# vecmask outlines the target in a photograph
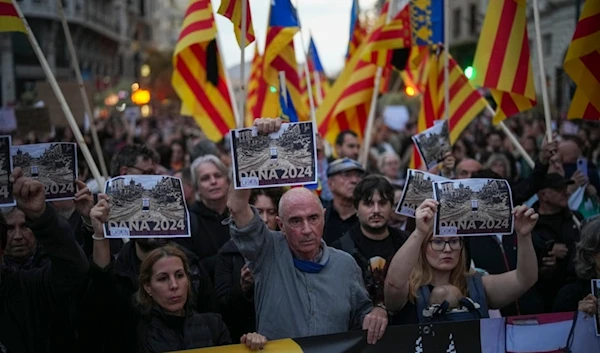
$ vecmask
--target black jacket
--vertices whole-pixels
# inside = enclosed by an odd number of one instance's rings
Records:
[[[572,312],[578,310],[579,301],[583,300],[587,295],[591,294],[591,280],[586,280],[578,278],[575,282],[568,284],[561,288],[555,298],[552,312]]]
[[[514,234],[502,236],[502,247],[495,235],[487,236],[465,237],[465,249],[468,255],[468,258],[473,260],[476,268],[482,269],[493,275],[505,273],[516,269],[517,263],[517,236]],[[543,308],[539,294],[531,289],[520,298],[517,301],[506,306],[500,310],[503,316],[527,315],[542,312]],[[470,259],[467,265],[470,266]]]
[[[0,346],[4,346],[8,352],[20,353],[25,352],[47,352],[60,351],[63,347],[53,347],[51,337],[57,317],[63,317],[71,301],[77,294],[86,280],[89,266],[88,262],[73,236],[70,226],[64,219],[60,218],[52,207],[46,207],[44,214],[34,222],[27,220],[27,225],[33,232],[40,246],[44,248],[51,264],[39,268],[23,271],[0,270]]]
[[[144,316],[138,327],[139,349],[139,353],[159,353],[226,345],[231,343],[229,333],[219,314],[212,313],[206,314],[201,314],[189,309],[185,317],[177,317],[165,314],[161,309],[153,308],[148,316]]]
[[[540,215],[538,222],[532,232],[532,237],[534,248],[539,260],[544,256],[545,247],[546,241],[553,240],[557,243],[565,244],[568,249],[568,255],[563,259],[557,259],[557,263],[555,267],[548,272],[544,269],[540,269],[538,280],[535,287],[542,297],[544,301],[544,312],[551,312],[557,294],[560,289],[567,284],[575,281],[576,277],[574,267],[575,244],[579,241],[580,232],[578,227],[572,219],[574,213],[566,207],[562,212],[552,215]],[[539,205],[535,203],[534,207],[537,211]]]
[[[202,202],[198,201],[190,206],[191,238],[179,238],[174,240],[179,244],[191,250],[200,260],[214,281],[214,276],[217,254],[223,245],[230,239],[229,230],[229,225],[223,223],[229,216],[228,210],[223,214],[219,214],[205,206]]]
[[[83,310],[88,310],[83,315],[86,321],[82,325],[80,334],[81,346],[86,348],[84,352],[120,352],[127,353],[135,351],[137,340],[135,335],[141,316],[134,303],[134,295],[138,288],[138,279],[140,263],[135,252],[135,244],[133,240],[124,245],[116,260],[103,269],[92,263],[90,272],[91,280],[86,296]],[[183,249],[188,257],[193,291],[196,299],[192,299],[200,312],[214,312],[217,308],[213,285],[206,271],[195,256],[187,250]]]
[[[256,316],[253,298],[253,291],[244,295],[242,291],[240,283],[241,275],[241,271],[246,261],[239,251],[233,240],[229,240],[221,249],[218,255],[216,266],[215,279],[215,287],[221,313],[230,333],[234,343],[239,343],[240,338],[243,334],[256,331]]]

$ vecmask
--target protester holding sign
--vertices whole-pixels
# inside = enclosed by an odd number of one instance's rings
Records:
[[[417,208],[416,215],[417,227],[393,258],[389,267],[385,285],[385,304],[389,310],[400,311],[399,315],[404,316],[404,323],[415,323],[423,321],[423,310],[429,306],[428,295],[435,286],[450,284],[458,288],[464,296],[470,297],[477,305],[473,306],[473,318],[488,316],[487,308],[500,308],[514,301],[534,285],[537,279],[537,263],[531,239],[531,231],[537,222],[538,216],[533,210],[523,206],[516,207],[512,212],[515,218],[514,225],[519,241],[517,269],[500,275],[490,275],[483,277],[477,274],[473,275],[465,273],[466,262],[463,239],[459,237],[433,237],[432,231],[436,211],[439,203],[430,199],[425,201]]]
[[[373,344],[382,337],[387,325],[387,312],[381,308],[374,307],[363,284],[361,270],[351,256],[341,251],[328,247],[322,239],[324,223],[324,211],[318,197],[306,188],[293,188],[284,194],[280,202],[278,221],[281,232],[270,231],[260,218],[257,211],[249,206],[250,190],[235,190],[230,193],[228,204],[232,214],[230,226],[231,236],[243,255],[248,259],[255,279],[255,297],[257,312],[257,330],[270,339],[290,338],[342,332],[362,328],[368,331],[367,342]],[[266,134],[278,131],[281,123],[281,119],[258,119],[253,122],[260,133]]]
[[[15,168],[10,177],[13,187],[13,194],[17,203],[17,208],[25,214],[26,223],[38,242],[45,250],[50,260],[50,264],[34,271],[8,270],[0,268],[0,351],[8,349],[12,352],[49,352],[56,348],[49,345],[49,324],[56,321],[56,316],[64,314],[63,309],[72,297],[74,297],[84,283],[88,270],[88,264],[86,258],[74,239],[68,223],[59,217],[52,207],[46,205],[44,185],[38,181],[25,177],[21,168]],[[0,263],[3,259],[3,254],[6,247],[8,228],[3,216],[0,214]]]

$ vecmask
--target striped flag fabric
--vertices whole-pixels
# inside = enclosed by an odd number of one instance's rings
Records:
[[[564,70],[574,82],[577,86],[568,114],[568,119],[573,119],[580,118],[592,120],[600,120],[600,66],[597,64],[600,63],[600,1],[585,1],[575,32],[565,58],[564,65]]]
[[[298,67],[295,54],[293,39],[294,35],[300,30],[300,26],[296,11],[289,0],[272,0],[267,33],[265,52],[263,58],[263,76],[269,87],[278,87],[279,77],[279,72],[284,71],[286,79],[286,87],[291,97],[300,121],[305,121],[309,120],[309,114],[308,107],[303,104],[302,86],[300,78],[298,74]],[[275,102],[279,102],[277,96]]]
[[[427,67],[429,56],[429,47],[412,47],[409,60],[405,69],[400,73],[405,85],[413,88],[417,94],[422,94],[424,90],[425,84],[427,77]]]
[[[252,126],[254,120],[263,116],[276,116],[274,115],[262,115],[262,110],[265,100],[265,96],[268,90],[262,76],[262,57],[256,44],[253,58],[250,69],[250,74],[247,89],[246,109],[244,126],[248,127]]]
[[[255,39],[249,0],[221,0],[221,2],[218,13],[230,19],[234,25],[234,30],[238,44],[241,48],[242,44],[241,35],[242,37],[242,1],[246,2],[246,36],[244,48],[254,41]]]
[[[11,0],[0,0],[0,32],[21,32],[26,33],[26,29],[23,22],[19,17],[14,5]]]
[[[221,64],[216,38],[217,32],[210,0],[191,0],[185,15],[180,35],[173,55],[173,67],[172,84],[182,103],[182,114],[192,116],[209,139],[216,142],[222,140],[223,136],[236,126],[234,113],[225,75]]]
[[[497,0],[489,2],[481,32],[473,64],[475,72],[473,84],[488,88],[497,105],[496,114],[493,120],[495,124],[513,115],[531,108],[536,104],[536,94],[533,79],[527,28],[526,0]]]
[[[327,91],[330,89],[328,80],[321,62],[314,40],[311,34],[307,59],[308,70],[312,89],[315,108],[319,106],[326,95]],[[301,73],[298,74],[302,77],[302,89],[304,96],[304,103],[309,107],[308,86],[306,77]]]
[[[386,1],[372,32],[368,35],[366,44],[361,53],[363,60],[373,63],[381,67],[386,67],[389,65],[399,70],[403,70],[406,64],[410,54],[411,42],[410,15],[410,8],[408,4],[395,14],[389,23],[386,24],[389,11],[393,11],[390,7],[389,1]]]
[[[366,29],[364,25],[360,19],[360,9],[358,0],[353,0],[350,23],[349,38],[346,56],[347,62],[358,49],[365,39],[367,35]]]
[[[297,113],[290,96],[289,91],[280,89],[279,94],[279,101],[282,114],[281,115],[281,119],[291,122],[299,122]],[[285,82],[280,81],[280,86],[284,86]]]
[[[360,55],[354,55],[346,65],[322,103],[318,108],[316,113],[319,133],[331,144],[333,145],[337,136],[341,131],[348,130],[354,131],[359,137],[363,136],[364,130],[370,107],[374,86],[374,80],[377,69],[376,65],[360,60]]]

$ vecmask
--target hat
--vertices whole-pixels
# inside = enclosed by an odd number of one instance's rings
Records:
[[[566,187],[566,186],[574,183],[574,181],[565,178],[557,173],[550,173],[545,176],[538,188],[540,190],[547,188],[556,189],[560,189]]]
[[[329,164],[327,171],[327,176],[331,176],[340,173],[352,170],[358,170],[364,173],[365,171],[360,163],[352,159],[348,158],[341,158],[343,159],[338,159]]]

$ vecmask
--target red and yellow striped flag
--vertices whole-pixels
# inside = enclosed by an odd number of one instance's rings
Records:
[[[400,70],[404,69],[412,42],[411,38],[410,15],[410,10],[408,4],[392,18],[390,22],[386,24],[388,14],[390,5],[389,1],[386,1],[379,17],[372,32],[368,35],[366,44],[364,48],[361,52],[362,60],[370,62],[382,67],[386,67],[390,64]],[[403,59],[398,63],[391,62],[397,49],[405,49],[405,54]]]
[[[182,115],[192,115],[195,120],[209,139],[218,142],[232,129],[236,126],[232,103],[222,65],[220,59],[217,44],[215,39],[217,34],[210,0],[191,0],[185,15],[183,24],[179,39],[174,52],[172,84],[182,103]]]
[[[250,75],[247,90],[248,88],[246,108],[247,110],[245,117],[245,126],[248,127],[252,126],[254,120],[261,117],[268,116],[276,116],[274,115],[263,115],[263,108],[265,101],[265,95],[267,94],[268,88],[265,83],[262,76],[262,57],[259,52],[258,45],[255,45],[255,50],[253,60],[250,69]]]
[[[14,5],[11,0],[0,0],[0,32],[21,32],[26,33],[26,29],[23,23],[19,17]]]
[[[367,31],[363,23],[360,18],[360,9],[359,5],[358,0],[353,0],[353,4],[352,9],[350,23],[350,30],[348,46],[346,56],[346,61],[349,61],[353,55],[357,52],[359,48],[365,39],[367,35]]]
[[[263,76],[266,82],[269,87],[276,87],[279,91],[279,72],[284,71],[286,80],[286,87],[300,121],[305,121],[309,120],[309,111],[303,100],[302,87],[297,64],[293,40],[294,35],[300,30],[299,22],[297,16],[296,10],[289,0],[273,0],[271,3],[265,50],[263,57]],[[277,95],[277,106],[279,106],[279,98]],[[273,104],[269,102],[269,107]]]
[[[374,80],[377,69],[377,66],[360,60],[360,55],[354,55],[346,65],[316,112],[319,132],[329,143],[333,145],[338,134],[342,131],[347,130],[352,130],[361,138],[363,134],[370,107],[374,86]]]
[[[405,85],[413,88],[417,94],[422,94],[424,90],[427,77],[427,67],[429,56],[429,47],[412,47],[409,59],[405,70],[400,73]]]
[[[244,48],[255,40],[254,30],[253,28],[249,0],[222,0],[219,8],[218,13],[230,19],[234,25],[234,30],[238,44],[241,48],[242,44],[241,38],[242,34],[242,1],[246,2],[246,36]]]
[[[568,119],[573,119],[580,118],[592,120],[600,120],[600,1],[595,1],[589,0],[584,3],[583,9],[565,59],[564,64],[564,70],[575,83],[577,86],[568,114]]]
[[[536,95],[533,80],[527,31],[526,0],[495,0],[489,2],[473,64],[475,71],[473,83],[489,89],[497,105],[496,114],[493,119],[495,124],[515,114],[532,108],[536,103]]]

